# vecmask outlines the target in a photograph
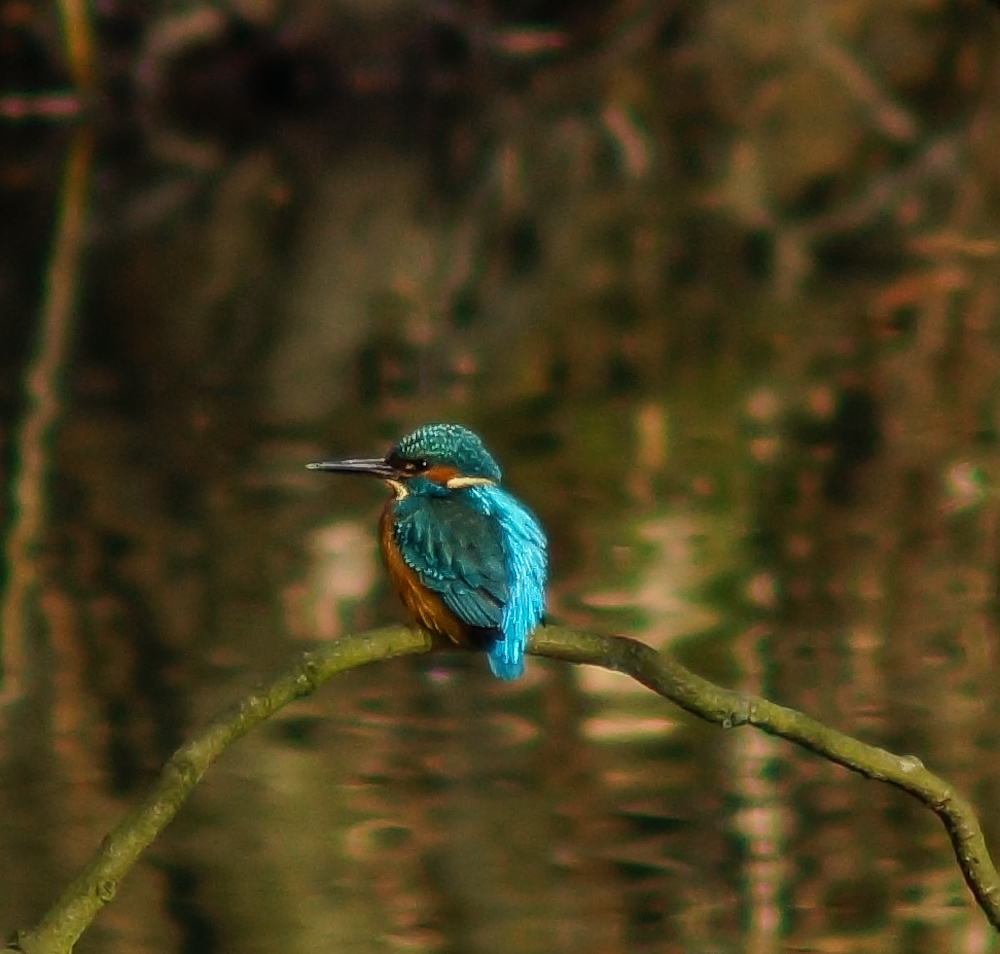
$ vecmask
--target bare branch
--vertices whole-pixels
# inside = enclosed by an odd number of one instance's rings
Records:
[[[623,637],[609,637],[552,627],[539,630],[532,641],[532,653],[579,663],[589,663],[625,673],[695,715],[727,728],[747,724],[788,740],[868,778],[887,783],[907,792],[936,813],[946,828],[965,880],[993,927],[1000,932],[1000,878],[991,857],[972,805],[946,782],[926,769],[916,756],[900,756],[837,731],[797,711],[757,697],[748,696],[717,686],[693,673],[674,660],[637,641]]]
[[[635,639],[576,631],[556,626],[539,628],[532,639],[531,654],[575,663],[596,665],[626,674],[695,715],[727,728],[750,725],[788,740],[864,776],[888,783],[910,794],[937,814],[948,832],[965,879],[992,925],[1000,931],[1000,879],[987,850],[981,828],[969,803],[947,783],[927,770],[916,757],[896,755],[838,732],[798,712],[762,699],[719,687]],[[144,850],[168,824],[215,759],[231,744],[285,705],[311,693],[331,676],[371,662],[430,651],[434,646],[428,634],[399,626],[341,638],[302,658],[296,666],[246,698],[173,755],[141,803],[115,827],[90,862],[36,927],[18,934],[15,947],[26,954],[68,954],[98,911],[115,896],[119,883]]]

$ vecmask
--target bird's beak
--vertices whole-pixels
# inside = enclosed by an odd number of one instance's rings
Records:
[[[392,479],[398,477],[397,471],[381,458],[360,458],[356,459],[328,460],[310,463],[306,465],[308,469],[339,473],[355,474],[375,477],[383,479]]]

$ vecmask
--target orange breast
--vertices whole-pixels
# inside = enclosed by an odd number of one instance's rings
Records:
[[[422,585],[414,571],[404,562],[394,537],[391,514],[392,501],[389,501],[383,511],[380,523],[380,546],[391,583],[414,622],[429,632],[445,636],[458,644],[469,643],[466,627],[446,607],[440,597]]]

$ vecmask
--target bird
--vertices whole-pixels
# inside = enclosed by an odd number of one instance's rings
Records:
[[[383,480],[393,492],[383,509],[379,525],[379,545],[390,581],[415,625],[460,645],[485,650],[492,673],[501,680],[513,680],[523,675],[528,641],[534,630],[544,622],[548,571],[547,538],[537,516],[501,485],[501,470],[476,433],[453,422],[422,425],[396,442],[383,457],[327,460],[306,464],[312,470],[372,477]]]

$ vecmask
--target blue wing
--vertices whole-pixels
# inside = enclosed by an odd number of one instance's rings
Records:
[[[532,632],[541,623],[545,612],[547,572],[547,541],[541,526],[533,514],[515,498],[496,485],[474,486],[467,490],[468,498],[498,526],[505,580],[508,584],[508,595],[500,609],[499,638],[488,650],[490,668],[497,677],[506,680],[517,678],[524,670],[524,652]]]
[[[418,500],[406,497],[395,506],[395,538],[403,560],[417,575],[422,584],[440,596],[447,608],[466,625],[498,633],[502,618],[502,608],[509,596],[499,526],[489,516],[457,499],[447,497],[425,498]]]
[[[439,595],[448,609],[465,624],[496,635],[486,649],[491,670],[499,679],[510,680],[522,675],[528,638],[544,617],[547,558],[545,534],[533,513],[496,484],[468,487],[461,495],[405,497],[394,506],[395,539],[403,559],[426,587]]]

